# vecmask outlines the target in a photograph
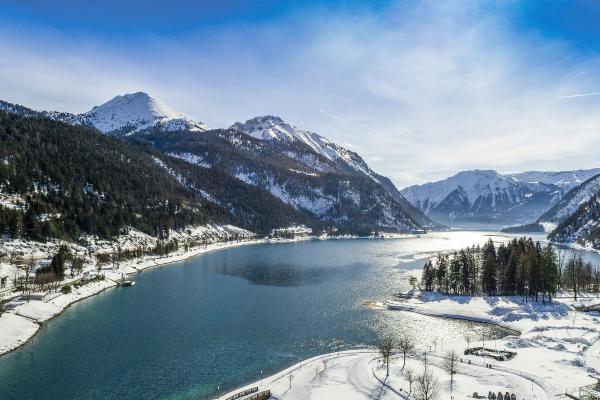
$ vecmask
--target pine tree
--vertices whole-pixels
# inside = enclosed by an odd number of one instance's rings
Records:
[[[496,295],[496,281],[497,265],[496,252],[494,244],[491,239],[482,247],[482,292],[487,295]]]
[[[439,254],[436,261],[436,285],[438,290],[444,293],[448,293],[449,291],[448,283],[449,279],[448,274],[449,276],[448,265],[448,259],[447,255],[443,254]]]

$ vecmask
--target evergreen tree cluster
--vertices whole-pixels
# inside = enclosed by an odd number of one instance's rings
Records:
[[[537,300],[550,300],[559,287],[559,266],[556,252],[550,245],[544,246],[530,238],[524,238],[514,239],[506,245],[503,243],[496,247],[491,239],[482,246],[475,246],[462,249],[451,254],[438,254],[435,263],[430,260],[425,264],[422,274],[422,284],[425,290],[436,290],[447,294],[458,295],[518,295]]]
[[[25,118],[0,111],[0,192],[5,195],[13,195],[23,200],[19,207],[0,207],[0,233],[14,238],[23,237],[42,241],[48,238],[78,239],[83,232],[109,239],[123,232],[126,227],[130,226],[152,235],[193,224],[208,223],[210,214],[211,204],[204,204],[196,194],[183,187],[155,162],[152,156],[115,138],[107,137],[87,128],[72,126],[45,118]]]

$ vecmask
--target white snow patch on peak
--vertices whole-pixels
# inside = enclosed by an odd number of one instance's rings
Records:
[[[293,142],[301,142],[306,144],[316,152],[329,159],[332,159],[331,151],[325,150],[331,143],[328,139],[316,133],[302,129],[287,123],[279,117],[273,116],[261,116],[249,120],[244,123],[238,122],[235,123],[229,128],[238,130],[258,139],[267,141],[271,140]]]
[[[357,154],[338,145],[326,138],[314,132],[299,128],[284,121],[279,117],[275,116],[260,116],[248,120],[244,123],[238,122],[234,123],[230,128],[240,131],[260,140],[271,141],[292,142],[300,142],[305,144],[316,153],[334,162],[341,163],[354,170],[368,176],[375,181],[379,183],[376,175],[368,166]]]
[[[123,129],[129,129],[133,132],[154,127],[160,126],[169,131],[174,131],[186,129],[193,131],[204,131],[208,129],[206,125],[192,120],[183,114],[176,111],[162,101],[143,92],[138,92],[130,94],[118,95],[109,101],[81,115],[88,119],[90,124],[102,132],[110,132]]]
[[[509,174],[505,175],[517,181],[535,183],[544,183],[557,185],[567,192],[576,186],[599,174],[600,174],[600,168],[594,168],[596,169],[583,170],[561,171],[545,172],[547,171],[531,171]]]
[[[423,185],[417,185],[406,188],[401,191],[406,198],[414,204],[419,199],[429,199],[429,202],[432,206],[441,202],[452,192],[460,187],[471,205],[481,195],[493,194],[508,188],[513,184],[512,179],[499,174],[495,171],[491,170],[473,170],[471,171],[462,171],[453,176],[437,182],[428,183]]]

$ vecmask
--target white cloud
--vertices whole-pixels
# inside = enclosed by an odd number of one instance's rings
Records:
[[[499,7],[493,14],[475,2],[435,2],[412,3],[366,14],[316,12],[308,15],[296,15],[270,25],[237,27],[170,38],[154,36],[126,37],[117,43],[89,37],[70,38],[51,31],[24,32],[23,28],[6,26],[0,31],[0,93],[2,98],[38,108],[83,111],[122,92],[146,90],[183,112],[218,128],[256,115],[277,114],[294,124],[318,132],[340,143],[352,143],[376,170],[390,177],[400,186],[443,178],[463,169],[488,168],[509,171],[597,167],[597,150],[600,146],[600,113],[596,112],[600,99],[595,96],[581,96],[600,86],[597,74],[599,59],[577,57],[565,43],[549,40],[530,32],[516,31],[510,23],[511,13]]]

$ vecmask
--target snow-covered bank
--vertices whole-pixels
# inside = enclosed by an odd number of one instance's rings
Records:
[[[65,294],[58,291],[51,300],[31,300],[18,305],[0,315],[0,355],[7,353],[23,345],[35,335],[43,323],[59,314],[72,304],[78,301],[116,286],[123,275],[130,275],[151,268],[177,262],[209,252],[238,246],[265,243],[266,239],[254,239],[250,240],[216,243],[191,249],[187,251],[179,251],[164,257],[145,257],[121,263],[118,270],[110,269],[101,270],[106,279],[88,283],[77,288],[73,285],[71,293]]]
[[[521,332],[521,335],[511,335],[502,339],[492,340],[468,334],[456,343],[448,345],[445,350],[454,349],[464,358],[492,364],[496,368],[521,372],[524,376],[528,375],[556,393],[572,392],[574,388],[594,383],[589,374],[597,374],[600,370],[600,313],[583,313],[575,311],[572,306],[573,300],[568,298],[556,300],[550,303],[534,302],[525,302],[519,297],[489,297],[445,296],[438,293],[420,292],[413,298],[400,302],[378,303],[380,309],[388,309],[388,304],[400,312],[415,312],[420,314],[492,323]],[[467,346],[479,346],[516,352],[516,356],[511,360],[499,362],[492,359],[462,355]],[[424,340],[434,343],[432,337]]]
[[[389,377],[385,377],[385,369],[380,362],[381,356],[376,349],[361,349],[321,355],[303,361],[273,375],[220,396],[218,400],[223,400],[243,390],[258,386],[259,391],[269,389],[274,398],[322,400],[321,399],[413,399],[409,393],[411,389],[406,374],[409,369],[415,376],[423,371],[424,365],[424,354],[419,352],[412,353],[407,359],[406,367],[402,369],[403,365],[402,356],[396,355],[392,358]],[[485,363],[473,362],[469,364],[466,358],[458,365],[452,389],[448,374],[442,369],[443,357],[429,352],[427,360],[428,369],[440,380],[440,398],[471,399],[474,391],[486,395],[488,391],[517,393],[523,397],[532,395],[538,399],[550,399],[555,395],[548,388],[531,381],[529,377],[516,371],[495,369],[491,374]],[[417,386],[412,383],[412,395]]]
[[[576,388],[594,383],[589,374],[596,374],[600,367],[600,315],[578,313],[563,301],[549,304],[521,302],[519,298],[505,297],[472,298],[468,297],[448,297],[431,293],[423,293],[416,298],[406,301],[407,311],[431,315],[499,323],[512,329],[522,331],[522,335],[511,335],[494,340],[467,332],[464,338],[458,337],[452,342],[440,343],[434,332],[415,337],[417,348],[409,355],[405,369],[400,353],[393,356],[387,380],[376,349],[352,350],[318,356],[301,362],[273,375],[223,395],[223,399],[243,389],[258,386],[260,391],[269,389],[275,398],[320,400],[333,398],[356,399],[412,399],[407,371],[417,375],[423,372],[426,352],[427,368],[439,381],[441,399],[472,399],[474,391],[485,397],[489,392],[515,394],[518,399],[550,399],[565,393],[576,393]],[[490,349],[511,351],[518,354],[511,360],[501,361],[474,355],[465,355],[463,351],[469,347],[482,346]],[[444,367],[444,356],[452,349],[458,353],[459,359],[452,387],[449,376]],[[381,302],[380,312],[404,312],[386,309]],[[412,383],[413,396],[416,385]]]

